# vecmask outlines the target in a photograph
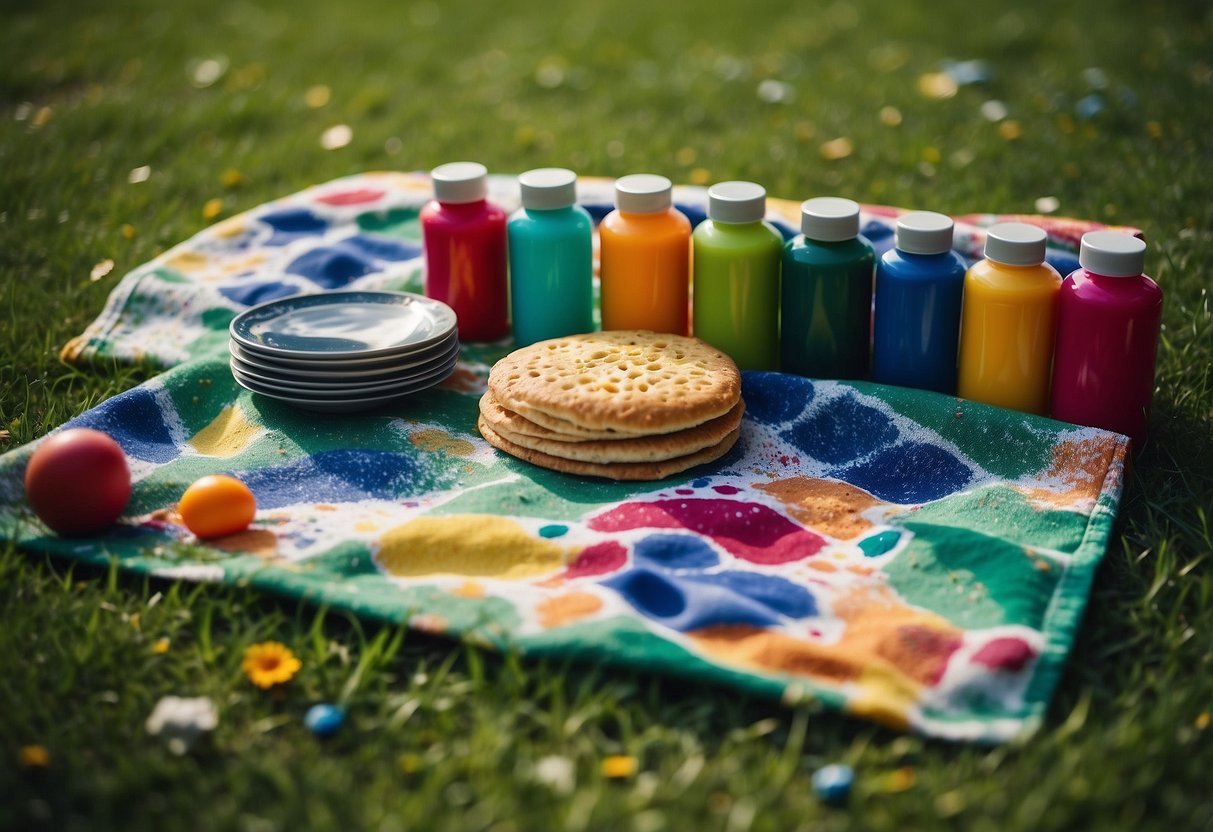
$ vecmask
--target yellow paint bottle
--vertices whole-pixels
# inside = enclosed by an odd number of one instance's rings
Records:
[[[959,353],[958,395],[964,398],[1042,415],[1048,412],[1056,310],[1061,277],[1053,267],[1045,263],[1046,233],[1040,228],[1024,223],[999,223],[988,229],[984,258],[969,269],[964,282]]]

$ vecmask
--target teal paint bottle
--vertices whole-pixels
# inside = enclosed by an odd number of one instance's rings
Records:
[[[868,376],[872,292],[875,257],[871,244],[859,234],[859,205],[850,199],[821,197],[805,201],[801,207],[801,234],[787,243],[783,250],[781,288],[781,371],[818,378],[857,379]]]
[[[513,330],[516,345],[523,346],[547,339],[592,331],[592,221],[588,213],[576,203],[576,173],[558,168],[540,168],[519,175],[522,207],[511,216],[507,224]]]

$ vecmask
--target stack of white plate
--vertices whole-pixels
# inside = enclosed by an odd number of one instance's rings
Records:
[[[230,367],[237,383],[250,391],[314,411],[339,413],[378,408],[440,383],[453,372],[459,353],[455,312],[439,301],[409,293],[357,291],[295,296],[272,301],[246,310],[230,322]]]

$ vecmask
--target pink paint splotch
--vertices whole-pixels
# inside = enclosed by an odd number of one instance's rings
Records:
[[[364,188],[333,192],[317,197],[315,201],[334,206],[345,206],[363,204],[376,201],[383,197],[386,192],[380,189]]]
[[[1037,655],[1036,650],[1024,640],[1010,636],[992,639],[975,652],[972,658],[973,662],[993,670],[1014,673],[1022,671]]]
[[[685,529],[708,537],[735,557],[758,565],[776,565],[800,560],[816,554],[826,544],[823,538],[797,525],[784,516],[761,504],[723,499],[669,499],[650,502],[623,503],[590,520],[588,524],[591,529],[603,532],[618,532],[644,528],[664,528]]]
[[[627,564],[627,551],[623,545],[614,541],[605,541],[585,548],[567,568],[565,577],[570,579],[614,573]]]

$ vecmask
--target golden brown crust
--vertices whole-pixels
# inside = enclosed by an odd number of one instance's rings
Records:
[[[717,444],[738,427],[744,412],[744,404],[739,402],[729,413],[700,425],[678,432],[642,437],[601,440],[565,440],[554,434],[541,438],[519,433],[493,423],[487,416],[483,416],[485,422],[502,438],[517,445],[564,459],[605,464],[620,462],[655,462],[679,458]]]
[[[731,449],[739,437],[739,428],[733,430],[715,445],[676,459],[654,462],[597,463],[564,459],[517,445],[500,436],[482,418],[477,422],[480,432],[488,442],[503,451],[524,461],[559,472],[587,476],[593,476],[622,481],[658,480],[718,459]]]
[[[579,427],[565,420],[556,419],[540,414],[534,414],[540,421],[533,421],[503,406],[493,398],[492,392],[488,391],[481,398],[479,404],[480,413],[495,430],[525,435],[542,439],[552,439],[569,442],[574,441],[590,441],[632,438],[652,434],[634,433],[625,433],[615,430],[595,430]]]
[[[589,430],[648,435],[686,429],[726,414],[740,399],[740,374],[731,358],[699,339],[644,331],[627,330],[590,333],[540,342],[518,350],[499,361],[490,372],[488,387],[497,403],[537,424],[559,432],[559,425],[566,423]]]

